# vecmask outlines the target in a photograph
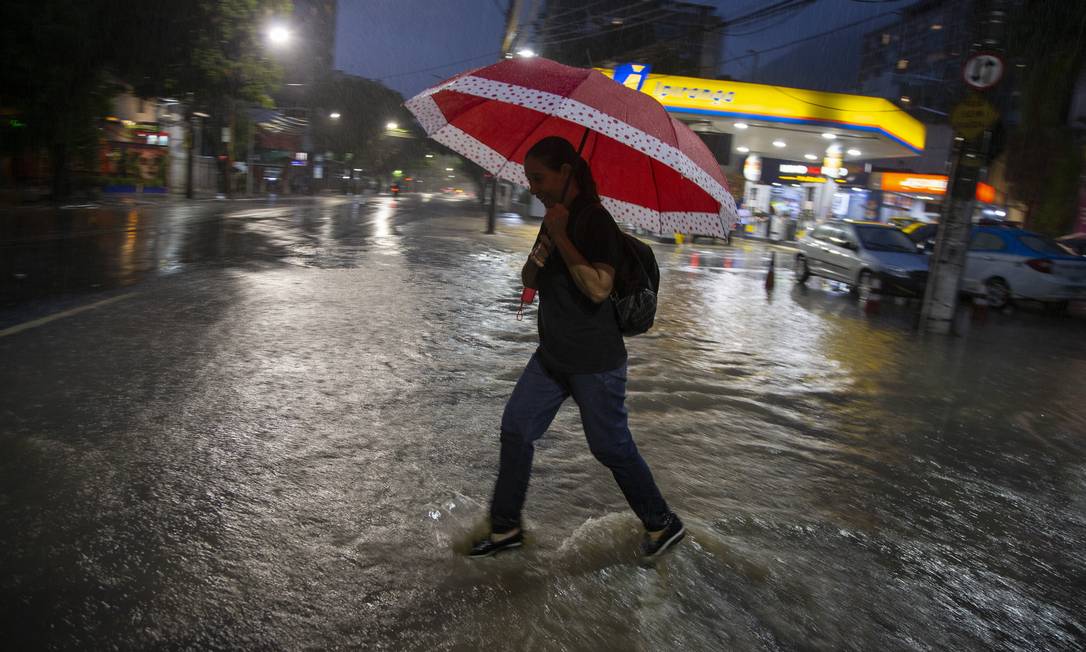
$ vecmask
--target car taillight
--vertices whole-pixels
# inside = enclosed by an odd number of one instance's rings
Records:
[[[1053,262],[1049,259],[1033,259],[1025,261],[1027,262],[1025,263],[1033,269],[1042,273],[1051,274],[1053,271]]]

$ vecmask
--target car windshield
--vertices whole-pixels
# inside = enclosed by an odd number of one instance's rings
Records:
[[[1028,248],[1039,253],[1051,255],[1067,255],[1067,251],[1053,240],[1044,236],[1034,235],[1023,235],[1019,237],[1019,241]]]
[[[857,226],[856,230],[865,249],[876,251],[891,251],[909,253],[917,253],[916,245],[903,233],[899,230],[894,228],[874,226]]]

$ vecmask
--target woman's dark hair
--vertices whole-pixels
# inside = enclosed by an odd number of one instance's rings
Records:
[[[580,193],[593,202],[600,202],[596,185],[587,162],[579,155],[570,142],[560,136],[548,136],[537,142],[527,151],[525,158],[531,157],[541,162],[546,167],[554,171],[559,172],[563,164],[570,164],[573,171],[573,178],[577,183]]]

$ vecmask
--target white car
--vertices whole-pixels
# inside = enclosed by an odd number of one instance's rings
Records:
[[[807,236],[800,240],[793,268],[796,282],[803,285],[812,275],[842,282],[850,286],[861,300],[865,300],[873,292],[918,298],[923,296],[928,274],[928,260],[898,228],[883,223],[845,220],[820,224]]]
[[[986,294],[991,307],[1000,308],[1017,299],[1029,299],[1048,303],[1063,308],[1071,300],[1086,300],[1086,257],[1072,255],[1047,236],[1024,230],[1000,226],[979,226],[974,227],[962,281],[962,292],[979,295]]]

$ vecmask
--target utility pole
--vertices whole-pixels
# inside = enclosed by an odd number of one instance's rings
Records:
[[[191,200],[194,196],[194,189],[193,178],[194,170],[195,142],[197,130],[196,125],[197,119],[191,106],[191,104],[186,110],[188,119],[188,130],[186,146],[187,153],[186,162],[185,197]]]
[[[962,80],[965,93],[962,100],[951,113],[951,123],[955,130],[949,183],[940,221],[921,313],[921,329],[926,332],[948,334],[953,333],[962,276],[965,268],[971,235],[977,182],[987,177],[991,153],[992,128],[999,114],[981,94],[994,88],[1002,76],[1002,51],[1007,19],[1007,0],[977,0],[975,7],[977,25],[971,51],[963,68]]]
[[[502,41],[501,50],[502,55],[508,58],[512,53],[512,49],[517,38],[518,34],[518,19],[520,12],[520,0],[509,0],[506,16],[506,26]]]
[[[506,17],[506,25],[501,46],[502,57],[509,58],[513,56],[512,49],[517,37],[518,18],[520,13],[520,0],[509,0]],[[496,203],[498,192],[498,178],[496,174],[492,177],[490,184],[490,201],[488,213],[486,234],[494,234],[496,230]]]

